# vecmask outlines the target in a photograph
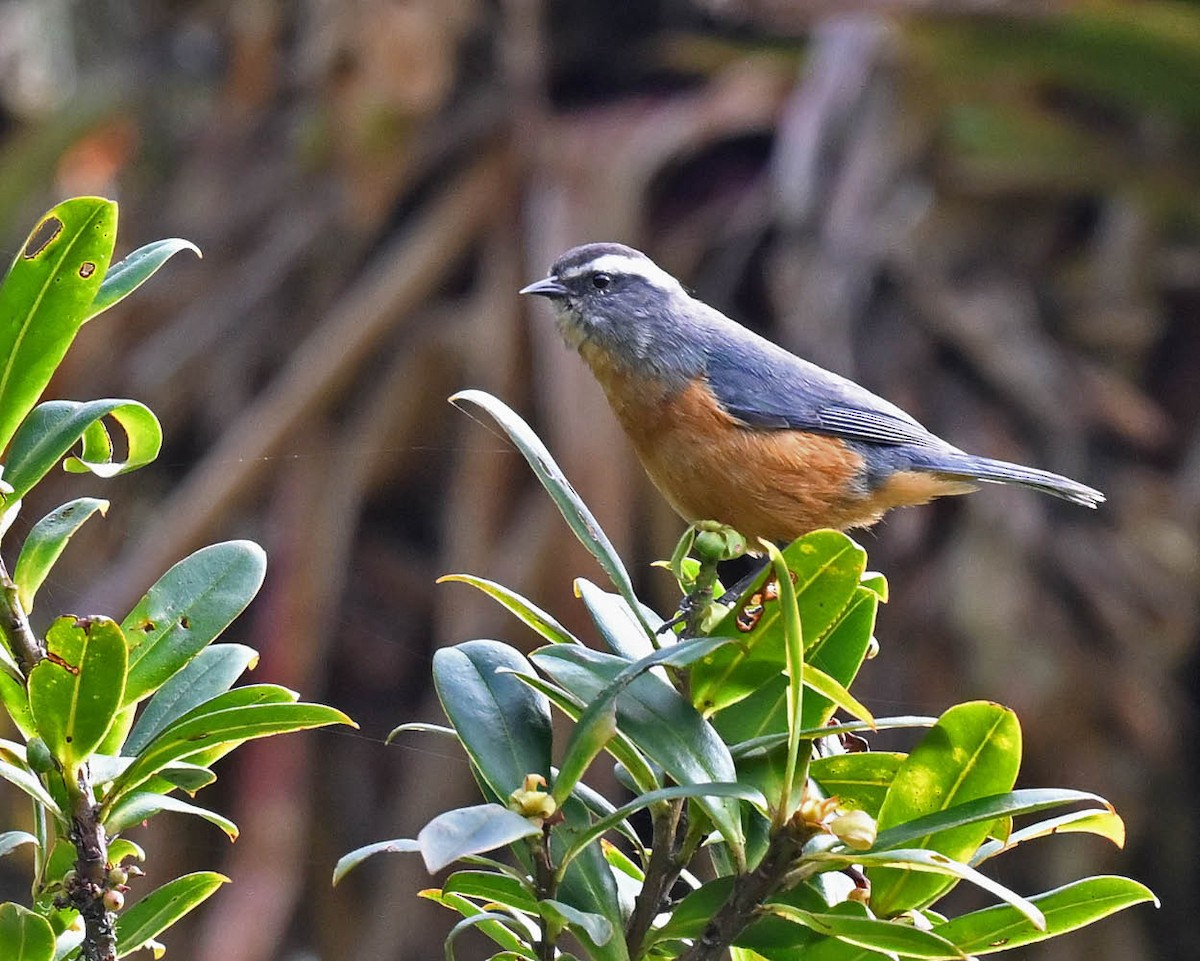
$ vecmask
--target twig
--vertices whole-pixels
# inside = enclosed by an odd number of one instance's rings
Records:
[[[115,961],[117,955],[116,916],[106,905],[105,895],[111,886],[108,877],[108,848],[107,837],[97,815],[99,810],[85,766],[80,771],[72,793],[74,799],[70,839],[75,846],[77,854],[74,877],[67,881],[66,895],[71,905],[78,910],[85,923],[85,935],[81,951],[83,961]]]
[[[46,656],[45,648],[32,630],[20,599],[17,585],[11,578],[1,559],[0,561],[0,631],[6,644],[14,656],[23,674],[27,676],[34,665]]]
[[[756,919],[758,909],[768,897],[784,887],[789,871],[808,837],[808,832],[788,826],[775,835],[761,861],[754,870],[737,878],[727,900],[711,919],[702,934],[681,957],[679,961],[717,961],[746,926]]]
[[[626,939],[629,956],[634,959],[639,956],[643,942],[655,918],[659,914],[664,899],[686,865],[679,863],[675,844],[685,801],[677,800],[656,811],[653,821],[653,835],[650,860],[645,873],[642,889],[638,896],[626,929]]]

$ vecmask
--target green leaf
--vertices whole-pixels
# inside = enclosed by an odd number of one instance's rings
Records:
[[[653,637],[654,628],[645,618],[645,614],[635,595],[630,578],[615,549],[590,511],[576,492],[542,442],[520,416],[498,399],[483,391],[466,389],[452,396],[449,401],[455,405],[472,404],[485,410],[506,433],[525,458],[579,540],[592,554],[639,619],[648,636]]]
[[[44,786],[36,774],[28,767],[24,747],[13,742],[0,739],[0,777],[18,788],[47,809],[47,811],[60,820],[66,819],[57,802]]]
[[[683,785],[736,781],[736,772],[727,748],[715,731],[674,688],[650,672],[635,678],[618,697],[616,704],[618,726],[645,755],[660,766],[678,783]],[[557,645],[534,651],[530,658],[536,666],[585,703],[593,702],[629,663],[625,659],[576,646]],[[740,856],[744,842],[737,802],[702,799],[699,803],[736,854]]]
[[[117,778],[102,808],[102,818],[125,795],[140,786],[172,762],[214,750],[226,744],[334,724],[356,725],[343,713],[327,705],[300,703],[256,703],[203,714],[174,724],[143,750],[125,772]]]
[[[108,500],[85,497],[73,500],[55,509],[35,524],[25,539],[13,572],[13,580],[18,584],[18,597],[26,613],[32,613],[36,593],[71,538],[87,519],[97,512],[103,515],[108,509]]]
[[[1149,902],[1158,907],[1158,900],[1148,888],[1127,878],[1115,876],[1098,876],[1077,881],[1029,899],[1044,913],[1046,928],[1041,931],[1016,909],[1007,905],[1000,905],[962,915],[948,922],[934,926],[933,932],[953,942],[966,954],[979,955],[1015,948],[1063,934],[1092,923],[1135,904]]]
[[[788,680],[786,703],[788,736],[784,772],[779,795],[774,798],[773,827],[780,828],[787,822],[800,802],[794,795],[798,766],[807,761],[807,757],[801,760],[799,731],[802,727],[803,689],[808,666],[804,660],[804,641],[796,591],[791,582],[788,565],[779,549],[772,543],[764,541],[763,546],[767,549],[779,589],[778,606],[784,640],[785,674]],[[807,774],[802,769],[798,783],[804,783]],[[806,743],[806,749],[811,754],[811,744]]]
[[[1014,712],[991,702],[971,702],[950,708],[927,733],[900,766],[877,817],[880,832],[966,802],[1010,791],[1015,783],[1021,756],[1021,731]],[[889,869],[871,872],[872,891],[871,906],[881,917],[928,905],[954,884],[949,879]],[[990,824],[980,821],[919,838],[912,846],[943,854],[955,861],[967,861],[987,836]]]
[[[831,853],[821,852],[808,855],[813,861],[828,861],[865,866],[873,872],[882,867],[899,870],[904,877],[927,874],[960,880],[966,880],[1013,906],[1041,930],[1045,927],[1045,920],[1041,913],[1031,902],[990,878],[965,864],[934,851],[918,848],[861,853],[845,852]]]
[[[258,654],[254,649],[240,644],[213,644],[200,652],[157,691],[147,704],[122,746],[123,752],[130,756],[136,755],[165,728],[205,702],[229,689],[244,672],[257,662]]]
[[[907,924],[874,919],[864,916],[854,916],[847,913],[811,912],[785,905],[772,904],[768,908],[772,913],[824,935],[867,949],[897,954],[907,958],[950,959],[967,957],[954,944],[942,937]]]
[[[168,811],[193,815],[208,821],[218,827],[234,842],[240,833],[235,823],[217,813],[169,795],[147,792],[132,792],[121,799],[109,812],[104,820],[104,827],[109,834],[113,835],[149,819],[162,811]]]
[[[605,747],[617,731],[616,700],[634,679],[646,672],[662,666],[686,667],[724,645],[732,642],[730,638],[698,637],[672,644],[657,651],[651,650],[639,660],[625,666],[615,678],[603,688],[579,718],[564,751],[562,768],[554,781],[553,796],[559,802],[573,791],[575,786],[593,760]]]
[[[848,806],[863,810],[877,818],[887,791],[905,755],[901,753],[865,751],[815,758],[810,765],[810,775],[821,787],[827,796],[836,796]]]
[[[52,961],[55,949],[55,935],[50,923],[43,917],[15,903],[6,902],[0,905],[0,956],[7,961]]]
[[[768,802],[757,789],[744,784],[715,782],[701,785],[678,785],[651,791],[616,809],[610,814],[596,821],[588,828],[577,835],[560,859],[560,865],[566,865],[585,848],[637,811],[662,801],[680,798],[726,797],[746,801],[765,814]]]
[[[266,557],[261,548],[253,542],[242,540],[221,543],[200,549],[171,567],[149,590],[121,624],[131,644],[129,674],[122,707],[136,702],[160,687],[225,630],[257,594],[265,575]]]
[[[414,839],[394,839],[373,843],[354,850],[341,857],[336,864],[332,878],[332,883],[335,887],[348,873],[368,858],[379,853],[416,853],[420,851],[420,844]]]
[[[556,898],[580,911],[606,917],[616,931],[623,929],[625,921],[620,902],[620,893],[612,871],[597,844],[583,848],[561,874]],[[555,863],[562,863],[567,849],[575,843],[580,834],[591,827],[592,815],[583,802],[573,796],[566,799],[560,809],[564,819],[552,828],[550,835],[551,860]],[[612,938],[601,943],[592,939],[585,928],[573,927],[572,931],[585,947],[587,955],[596,961],[630,961],[624,937]]]
[[[16,429],[36,403],[87,316],[87,310],[97,294],[110,263],[117,227],[117,205],[102,198],[80,197],[60,203],[41,218],[14,259],[0,289],[0,316],[6,320],[0,327],[0,452],[4,452]]]
[[[520,938],[529,936],[523,925],[512,918],[499,912],[481,910],[465,899],[435,891],[423,891],[420,896],[436,901],[464,915],[463,919],[453,926],[446,936],[444,949],[446,961],[454,961],[453,945],[457,938],[465,931],[477,928],[508,952],[524,958],[534,957]]]
[[[433,874],[466,855],[483,853],[505,846],[523,838],[540,834],[542,829],[538,824],[498,804],[483,804],[444,812],[429,822],[418,834],[421,855],[429,872]]]
[[[574,585],[576,594],[582,600],[606,647],[614,654],[633,660],[652,654],[655,648],[643,625],[631,609],[629,604],[621,595],[605,591],[584,578],[576,578]]]
[[[442,889],[444,893],[454,893],[504,905],[511,908],[533,914],[538,912],[537,901],[529,889],[515,878],[493,872],[473,871],[458,871],[447,878]]]
[[[763,599],[763,613],[751,631],[745,632],[737,625],[742,605],[736,605],[711,633],[722,636],[741,636],[742,644],[724,650],[692,671],[691,688],[693,702],[704,714],[720,711],[753,693],[781,673],[786,665],[785,640],[781,619],[782,605],[776,600]],[[822,529],[799,538],[783,551],[783,557],[793,577],[806,654],[836,622],[855,596],[866,564],[865,551],[844,534]],[[766,570],[743,598],[761,594],[767,574]]]
[[[104,617],[78,619],[63,617],[55,621],[46,634],[48,656],[31,669],[28,685],[30,709],[40,735],[61,764],[67,777],[74,778],[77,768],[101,743],[120,707],[126,671],[127,648],[125,638],[116,623]]]
[[[977,866],[984,861],[1029,840],[1061,833],[1088,833],[1106,838],[1119,848],[1125,846],[1125,826],[1123,820],[1114,811],[1089,809],[1082,811],[1077,811],[1041,821],[1013,832],[1004,840],[990,840],[980,847],[969,862],[973,866]]]
[[[160,451],[162,439],[161,428],[152,411],[136,401],[121,399],[103,399],[88,402],[48,401],[38,405],[23,422],[13,438],[6,465],[4,480],[14,488],[8,501],[20,499],[58,463],[78,441],[83,441],[81,454],[64,460],[64,468],[73,472],[92,472],[106,478],[135,470],[153,461]],[[103,419],[107,417],[117,422],[126,435],[126,460],[112,462],[112,444]]]
[[[805,651],[806,664],[821,671],[840,685],[842,690],[847,690],[855,678],[871,645],[880,596],[867,588],[861,586],[855,590],[850,602],[826,632]],[[802,725],[807,728],[820,727],[829,721],[838,706],[848,709],[840,698],[828,696],[806,677],[806,683],[812,690],[805,698]],[[860,710],[849,712],[865,720],[869,719]]]
[[[203,255],[193,243],[182,239],[173,238],[156,241],[137,249],[109,268],[83,320],[85,322],[118,303],[147,281],[167,260],[180,251],[189,250],[199,257]]]
[[[932,837],[963,826],[983,824],[985,828],[1000,818],[1010,818],[1072,803],[1095,801],[1107,805],[1103,798],[1091,793],[1066,789],[1023,789],[968,801],[880,831],[874,846],[875,850],[912,846],[928,847]]]
[[[657,789],[660,783],[658,776],[639,751],[619,730],[605,748],[612,757],[626,769],[636,789],[642,791]],[[539,676],[529,676],[516,671],[513,675],[522,683],[547,697],[548,701],[574,721],[578,721],[586,709],[580,698]]]
[[[117,957],[124,957],[144,946],[213,894],[222,885],[230,880],[226,877],[214,872],[198,872],[179,877],[161,886],[124,911],[118,918],[116,929],[118,946]]]
[[[11,830],[0,834],[0,857],[7,855],[19,847],[26,844],[39,845],[38,839],[33,835],[25,831]]]
[[[539,913],[560,928],[567,927],[574,933],[585,935],[591,943],[600,946],[607,945],[613,936],[613,925],[608,919],[598,914],[579,910],[561,901],[550,899],[543,899],[538,902]]]
[[[580,643],[571,633],[549,614],[522,596],[502,585],[486,579],[465,574],[449,574],[438,578],[436,583],[461,583],[471,585],[494,599],[533,631],[551,643]]]
[[[549,704],[545,697],[523,685],[513,674],[533,675],[533,670],[524,656],[509,645],[497,641],[477,640],[438,650],[433,657],[433,679],[440,702],[477,770],[498,798],[502,799],[521,786],[527,774],[538,774],[548,779],[550,774],[552,737]]]

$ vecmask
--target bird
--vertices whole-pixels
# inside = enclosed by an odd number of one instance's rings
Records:
[[[591,370],[652,482],[684,521],[720,521],[748,538],[786,543],[817,529],[847,530],[871,527],[892,508],[923,504],[937,497],[973,492],[980,482],[1019,485],[1093,509],[1106,499],[1099,490],[1051,472],[967,453],[931,432],[905,411],[847,378],[802,359],[690,295],[681,282],[639,250],[619,243],[589,243],[564,252],[544,277],[518,291],[547,299],[553,307],[558,329]]]

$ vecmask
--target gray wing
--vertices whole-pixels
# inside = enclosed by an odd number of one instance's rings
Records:
[[[797,429],[832,435],[859,442],[891,446],[906,445],[946,449],[948,445],[899,408],[849,380],[799,358],[753,334],[709,348],[706,369],[709,386],[724,409],[749,426],[772,429]]]

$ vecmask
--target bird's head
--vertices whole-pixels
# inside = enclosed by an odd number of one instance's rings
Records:
[[[523,288],[520,293],[546,297],[554,307],[560,331],[568,343],[584,352],[585,344],[603,351],[616,364],[674,379],[687,379],[700,368],[702,304],[692,298],[677,280],[640,251],[618,243],[594,243],[572,248],[557,259],[545,278]]]

